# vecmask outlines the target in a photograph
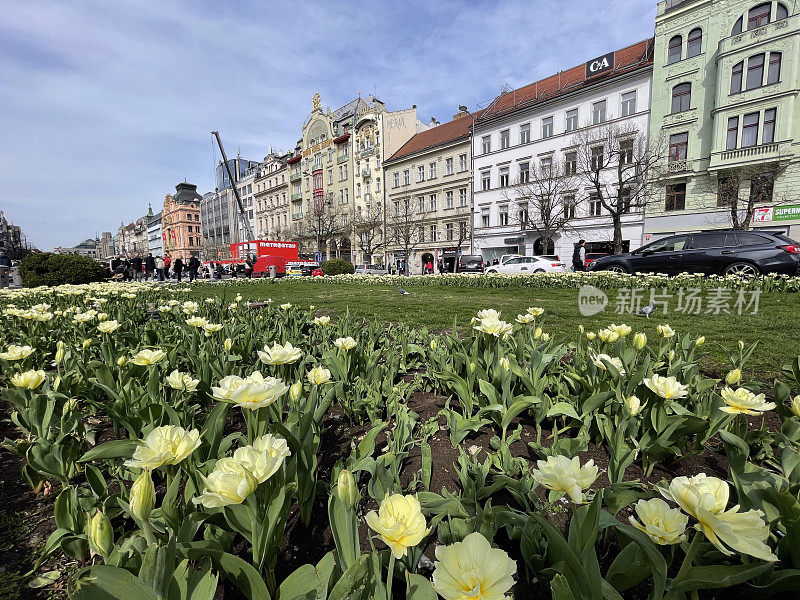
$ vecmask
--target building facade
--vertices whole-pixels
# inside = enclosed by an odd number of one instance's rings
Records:
[[[212,257],[227,256],[230,244],[244,240],[244,228],[239,216],[239,210],[233,189],[233,183],[241,188],[245,185],[243,180],[249,177],[251,187],[254,172],[258,165],[256,161],[236,157],[227,161],[235,180],[232,184],[224,164],[220,161],[216,168],[216,190],[203,195],[201,202],[201,221],[202,233],[201,244],[204,257],[208,258]],[[252,228],[255,215],[255,211],[252,205],[247,209]],[[252,186],[248,197],[252,203]]]
[[[656,23],[655,52],[651,130],[669,141],[656,182],[657,201],[648,212],[645,224],[645,241],[676,233],[728,227],[765,229],[798,237],[800,233],[800,104],[800,7],[791,2],[747,0],[671,0],[659,2]]]
[[[100,240],[100,258],[106,259],[115,255],[116,253],[114,242],[111,232],[102,232]]]
[[[384,163],[386,190],[385,226],[387,263],[399,272],[405,272],[406,262],[409,274],[421,274],[428,262],[437,270],[451,271],[457,255],[469,251],[471,232],[471,169],[470,132],[474,116],[461,107],[450,122],[430,128],[415,135]]]
[[[289,153],[280,153],[270,152],[258,166],[255,170],[254,184],[255,226],[256,237],[261,239],[282,240],[287,240],[291,238],[290,215],[289,167],[286,161],[293,156]]]
[[[293,238],[301,243],[301,252],[309,254],[317,252],[328,258],[338,257],[354,262],[370,262],[383,256],[377,249],[384,243],[381,238],[384,189],[382,161],[388,152],[393,152],[424,127],[416,118],[416,107],[400,111],[388,111],[384,103],[373,96],[359,97],[336,110],[322,110],[320,97],[317,93],[313,99],[313,110],[304,125],[294,155],[289,160],[290,210]]]
[[[9,223],[2,210],[0,210],[0,250],[4,251],[10,256],[16,258],[20,258],[24,247],[22,232],[20,227]]]
[[[201,247],[201,210],[200,205],[202,198],[197,192],[197,186],[186,182],[176,185],[176,193],[165,197],[162,213],[162,235],[164,253],[170,255],[174,259],[180,257],[186,260],[191,256],[199,256]]]
[[[611,252],[613,237],[612,219],[602,198],[615,198],[620,184],[615,163],[609,156],[615,153],[621,161],[628,160],[624,144],[630,144],[643,153],[647,151],[653,48],[652,39],[628,46],[519,89],[506,92],[497,97],[476,119],[472,143],[474,188],[474,252],[490,262],[506,254],[538,255],[555,254],[569,262],[574,245],[581,238],[587,240],[587,251]],[[640,246],[643,234],[644,206],[623,210],[618,206],[623,250]],[[605,140],[614,138],[611,148]]]
[[[162,231],[162,212],[161,211],[149,217],[147,229],[148,249],[148,253],[153,255],[154,257],[163,256],[164,252],[163,236]]]
[[[104,258],[100,256],[101,252],[101,244],[99,238],[87,238],[87,239],[73,247],[61,247],[61,246],[54,248],[54,254],[73,254],[87,257],[95,259]]]

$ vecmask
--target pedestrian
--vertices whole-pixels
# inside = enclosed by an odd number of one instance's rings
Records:
[[[121,256],[119,257],[116,256],[111,260],[110,265],[111,275],[113,276],[117,274],[117,269],[119,266],[121,262]]]
[[[10,270],[12,266],[12,262],[10,257],[6,253],[4,250],[0,250],[0,288],[5,288],[9,287],[10,283]]]
[[[165,254],[164,259],[164,266],[165,278],[168,280],[170,277],[170,269],[172,261],[172,260],[169,254]]]
[[[221,262],[217,262],[215,268],[216,278],[219,280],[223,280],[224,270],[223,266]]]
[[[586,243],[584,239],[580,239],[574,246],[572,261],[574,271],[578,272],[581,271],[585,271],[585,243]]]
[[[145,272],[147,280],[151,280],[153,277],[155,269],[155,260],[152,254],[153,253],[149,253],[145,260]]]
[[[141,255],[135,255],[131,261],[131,265],[133,273],[133,277],[135,281],[141,281],[143,272],[143,261]]]
[[[252,277],[253,269],[253,264],[251,258],[247,257],[245,264],[245,276],[246,278],[250,278]]]
[[[158,279],[162,283],[165,279],[165,266],[164,259],[160,256],[155,259],[155,267]]]
[[[198,272],[199,267],[200,269],[201,264],[197,256],[193,255],[189,258],[188,265],[189,282],[193,281],[197,278]]]
[[[433,269],[431,261],[430,260],[426,262],[425,269],[425,273],[427,274],[431,274],[433,273]]]
[[[178,283],[180,283],[183,269],[183,260],[179,255],[172,263],[172,268]]]
[[[131,267],[130,260],[130,255],[125,256],[127,257],[123,257],[121,265],[122,269],[123,279],[125,281],[130,281],[132,277]]]

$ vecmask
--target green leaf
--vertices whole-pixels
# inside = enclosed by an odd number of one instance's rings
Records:
[[[98,459],[130,458],[133,455],[134,451],[140,443],[138,440],[123,439],[125,440],[116,440],[110,441],[95,447],[88,451],[78,459],[80,463]]]
[[[432,586],[430,581],[421,575],[410,573],[406,570],[406,600],[437,600],[438,597]]]
[[[306,564],[293,571],[283,582],[278,589],[277,600],[295,600],[306,599],[313,600],[317,595],[317,575],[316,570],[312,564]]]
[[[72,600],[160,600],[154,591],[128,571],[121,568],[104,565],[93,566],[81,579],[78,591],[72,596]]]
[[[581,420],[574,406],[564,401],[558,401],[548,411],[546,415],[547,417],[560,416],[568,416],[577,420]]]
[[[764,573],[774,566],[770,563],[763,562],[759,563],[732,566],[718,565],[693,567],[687,570],[684,577],[671,588],[671,593],[679,593],[704,589],[717,589],[727,587],[745,582]]]
[[[209,557],[216,568],[228,579],[232,581],[248,600],[271,600],[271,596],[261,576],[252,565],[238,557],[220,550],[205,542],[194,542],[192,543],[179,545],[178,550],[181,555],[193,560],[199,560],[205,557]]]
[[[48,586],[56,582],[62,573],[58,570],[51,570],[35,577],[28,583],[28,587],[31,588],[36,589]]]
[[[370,575],[370,554],[364,554],[345,572],[335,585],[328,596],[328,600],[343,600],[365,599],[373,597],[373,590],[369,589]]]

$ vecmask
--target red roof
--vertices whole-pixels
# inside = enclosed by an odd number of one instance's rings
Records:
[[[302,157],[301,155],[297,155],[295,156],[290,158],[286,161],[288,165],[289,164],[293,164],[299,162]]]
[[[350,138],[351,134],[349,133],[342,134],[344,135],[338,137],[333,140],[333,143],[337,144],[342,143],[346,141]]]
[[[602,74],[586,79],[585,63],[512,91],[500,95],[483,111],[482,120],[486,120],[514,110],[547,101],[601,81],[607,81],[639,68],[653,64],[653,55],[654,37],[616,51],[614,69]]]
[[[468,113],[458,117],[446,123],[423,131],[416,134],[411,138],[385,162],[390,162],[415,153],[442,145],[468,136],[473,122],[473,116],[477,118],[483,111],[478,111],[472,115]]]

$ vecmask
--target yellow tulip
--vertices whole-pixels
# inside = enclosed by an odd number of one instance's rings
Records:
[[[201,443],[199,430],[193,429],[189,431],[177,426],[167,425],[154,428],[144,439],[141,444],[135,450],[132,458],[124,462],[125,466],[143,469],[154,469],[163,465],[171,465],[178,464],[190,455]]]
[[[378,533],[381,539],[390,549],[395,558],[402,558],[409,547],[413,547],[420,543],[430,530],[426,528],[426,522],[417,499],[411,495],[404,496],[399,494],[395,494],[386,497],[380,505],[378,513],[372,511],[366,515],[366,522],[371,529]]]
[[[741,374],[741,369],[737,368],[732,370],[727,373],[725,379],[725,383],[730,386],[731,385],[737,385],[741,380],[742,372]]]
[[[506,357],[502,357],[499,362],[501,367],[506,371],[510,371],[510,362],[508,358]]]
[[[656,543],[662,545],[668,545],[677,544],[686,540],[686,528],[688,524],[688,517],[677,508],[670,508],[666,502],[658,497],[648,500],[639,500],[635,506],[635,510],[640,520],[639,522],[632,516],[628,517],[631,524],[645,533]]]
[[[145,469],[134,482],[130,491],[129,502],[130,512],[133,517],[142,521],[147,520],[155,505],[155,488],[149,471]]]
[[[23,346],[15,345],[9,345],[5,352],[0,352],[0,359],[8,361],[16,361],[24,359],[34,352],[34,348],[28,345]]]
[[[647,378],[643,379],[643,383],[657,395],[668,400],[672,400],[682,398],[688,395],[688,386],[679,383],[675,377],[671,376],[666,377],[654,373],[651,378]]]
[[[596,354],[592,360],[595,365],[603,371],[607,371],[607,367],[606,362],[610,363],[621,375],[625,374],[624,366],[620,358],[611,356],[607,354]]]
[[[54,359],[55,364],[58,365],[63,361],[65,354],[66,348],[66,344],[62,341],[57,341],[57,348]]]
[[[704,344],[705,342],[705,336],[702,336],[698,337],[695,343],[696,346],[700,346]]]
[[[197,316],[193,316],[186,320],[187,324],[193,327],[200,328],[204,327],[208,324],[208,320],[206,318]]]
[[[340,350],[344,351],[348,351],[355,347],[356,347],[357,343],[355,339],[349,336],[347,337],[339,338],[334,341],[334,345]]]
[[[727,406],[721,407],[720,410],[730,414],[740,414],[757,415],[763,412],[774,409],[776,405],[772,402],[765,402],[765,394],[760,394],[756,395],[745,388],[738,388],[734,391],[730,387],[726,387],[721,391],[721,395]]]
[[[329,324],[330,320],[330,316],[318,316],[320,317],[315,317],[313,322],[316,326],[320,326],[323,327]]]
[[[256,409],[268,406],[287,392],[289,388],[279,379],[272,377],[264,378],[259,371],[254,371],[251,375],[245,378],[233,375],[223,378],[218,387],[212,387],[213,396],[218,399],[239,405],[243,409]]]
[[[12,385],[21,388],[32,390],[36,389],[45,381],[46,377],[44,370],[29,370],[27,371],[14,374],[11,378]]]
[[[591,486],[598,476],[598,469],[594,464],[593,460],[589,460],[585,465],[581,465],[577,456],[570,459],[562,455],[552,455],[547,457],[546,461],[541,460],[537,461],[537,469],[533,469],[533,477],[536,482],[549,489],[566,493],[573,502],[578,503],[586,502],[583,490]]]
[[[521,324],[528,324],[535,321],[535,316],[530,314],[518,314],[515,320]]]
[[[307,373],[307,377],[310,382],[314,385],[321,385],[327,382],[331,379],[331,374],[330,370],[318,365],[316,366]]]
[[[288,310],[292,308],[292,304],[290,303],[285,303],[280,305],[280,308],[284,310]]]
[[[488,541],[480,532],[473,532],[466,536],[462,542],[457,542],[448,546],[438,546],[435,551],[436,559],[432,578],[434,590],[446,600],[507,600],[506,592],[514,585],[514,576],[517,568],[516,563],[501,549],[492,548]]]
[[[101,322],[98,326],[98,330],[103,333],[113,333],[120,326],[117,320],[108,320]]]
[[[360,494],[354,478],[350,471],[343,469],[340,473],[337,482],[336,493],[339,500],[346,506],[350,508],[355,508],[358,504],[360,498]]]
[[[273,365],[291,364],[299,360],[302,355],[302,350],[293,346],[290,341],[283,345],[275,342],[272,347],[265,345],[263,351],[257,351],[260,360],[266,364]]]
[[[660,335],[665,338],[670,338],[674,336],[675,332],[669,325],[665,324],[666,325],[658,325],[657,330]]]
[[[91,518],[87,520],[86,529],[87,538],[92,555],[99,555],[103,557],[107,556],[111,551],[113,547],[113,528],[107,516],[102,512],[98,510]]]
[[[618,332],[609,328],[598,330],[597,335],[601,341],[608,343],[612,343],[618,340],[620,336]]]
[[[647,338],[645,334],[641,332],[639,332],[634,335],[633,341],[634,347],[638,350],[642,350],[645,346],[647,342]]]
[[[258,488],[258,482],[251,472],[241,464],[235,461],[225,461],[221,459],[207,478],[201,475],[205,484],[205,488],[201,495],[193,499],[194,504],[202,504],[209,508],[217,508],[229,505],[240,504]]]
[[[632,417],[639,413],[644,406],[636,395],[631,395],[625,398],[625,404],[629,411]]]
[[[166,353],[159,349],[153,350],[147,349],[143,349],[133,356],[130,360],[133,364],[141,366],[151,366],[161,361],[166,357]]]
[[[226,338],[223,345],[226,352],[230,352],[232,345],[233,342],[231,338]]]
[[[790,402],[790,409],[795,416],[800,417],[800,395],[796,395]]]
[[[289,395],[290,399],[294,402],[298,402],[302,394],[303,388],[301,381],[297,381],[290,386]]]
[[[199,379],[193,379],[189,373],[180,372],[176,368],[164,379],[168,386],[174,389],[191,393],[195,392],[199,383]]]
[[[544,311],[544,309],[540,307],[529,307],[526,312],[530,315],[534,317],[537,317],[542,315]]]

